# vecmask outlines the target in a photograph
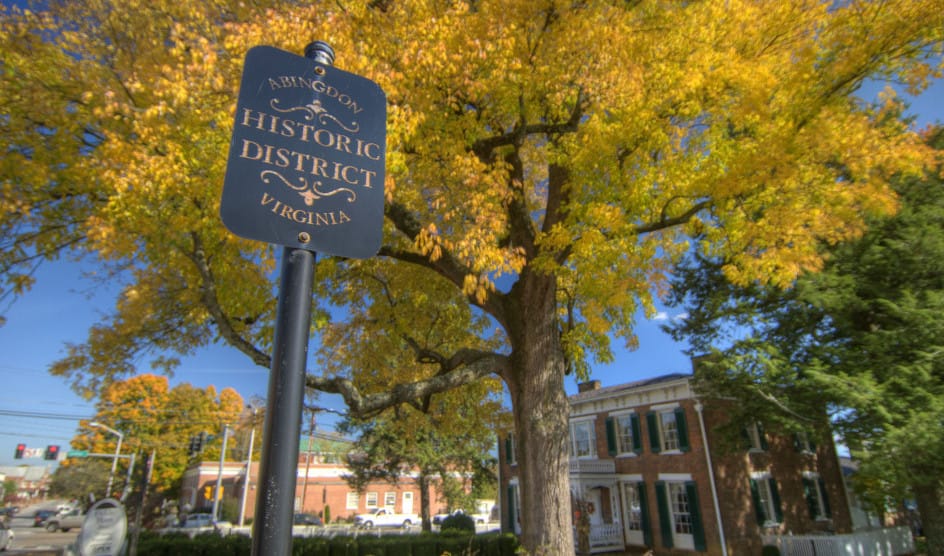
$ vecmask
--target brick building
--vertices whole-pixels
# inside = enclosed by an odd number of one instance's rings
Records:
[[[716,428],[727,420],[723,402],[699,398],[692,387],[690,374],[675,374],[603,388],[598,381],[581,384],[578,393],[570,397],[570,464],[571,504],[575,517],[577,546],[593,552],[618,552],[641,553],[648,547],[661,556],[697,552],[714,555],[760,554],[763,535],[851,531],[852,525],[845,487],[834,443],[828,437],[814,443],[802,436],[777,436],[766,433],[758,423],[744,423],[744,447],[722,451],[719,447],[725,442]],[[502,524],[505,530],[520,531],[517,514],[520,503],[513,438],[500,443]]]
[[[350,520],[356,513],[364,513],[379,507],[386,507],[400,513],[420,513],[420,489],[413,475],[401,477],[397,484],[382,482],[371,483],[360,493],[350,488],[343,477],[350,473],[338,448],[345,445],[334,440],[326,443],[315,438],[302,441],[299,457],[294,507],[296,512],[324,516],[326,507],[330,508],[331,521]],[[218,475],[222,477],[223,499],[242,507],[243,494],[246,484],[246,462],[224,462],[221,475],[219,462],[203,461],[189,468],[184,475],[178,506],[190,512],[210,511],[213,504],[213,493]],[[253,461],[245,498],[244,519],[251,519],[254,513],[259,469],[259,461]],[[430,487],[430,515],[446,511],[435,484]]]

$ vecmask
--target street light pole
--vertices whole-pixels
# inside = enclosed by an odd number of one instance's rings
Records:
[[[119,457],[124,434],[118,431],[101,423],[95,421],[89,423],[90,427],[102,428],[118,436],[118,441],[116,447],[115,454],[113,458],[111,469],[105,495],[106,498],[110,497],[114,477],[116,470],[117,461]]]

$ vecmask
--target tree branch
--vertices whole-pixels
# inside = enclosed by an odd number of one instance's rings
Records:
[[[271,357],[258,349],[235,330],[230,319],[219,304],[212,272],[209,266],[202,241],[197,233],[191,233],[193,244],[193,251],[187,255],[193,262],[201,278],[200,290],[202,303],[211,315],[218,328],[220,335],[231,345],[248,356],[256,364],[266,368],[271,368]]]
[[[662,213],[658,221],[637,226],[635,230],[635,234],[641,234],[650,233],[666,229],[686,223],[699,212],[708,208],[713,204],[709,199],[693,204],[688,210],[677,216],[673,217],[666,217],[666,211],[667,205],[663,209]]]
[[[476,381],[493,374],[500,373],[511,366],[507,356],[479,350],[465,349],[440,362],[441,372],[433,377],[411,383],[393,386],[388,391],[374,394],[364,394],[359,391],[352,380],[342,377],[322,377],[309,374],[306,378],[306,386],[319,391],[342,395],[353,417],[367,418],[385,409],[433,394],[447,391]]]

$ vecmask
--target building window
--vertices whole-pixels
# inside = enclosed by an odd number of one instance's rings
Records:
[[[750,487],[756,515],[759,524],[765,527],[774,526],[782,522],[782,512],[780,496],[776,481],[766,473],[753,474],[750,483]]]
[[[520,508],[521,508],[519,487],[517,483],[510,483],[507,489],[507,522],[508,530],[516,533],[520,533]]]
[[[515,442],[514,434],[509,434],[505,440],[505,457],[506,461],[509,465],[516,464]]]
[[[628,544],[639,546],[652,546],[650,519],[648,513],[648,507],[646,496],[645,484],[640,481],[621,483],[622,497],[624,506],[625,526],[625,533]]]
[[[378,492],[366,492],[366,508],[378,508]]]
[[[594,429],[594,422],[591,420],[585,420],[571,423],[571,456],[579,458],[592,457],[596,457],[596,441]]]
[[[610,455],[641,453],[641,438],[638,414],[632,413],[627,413],[608,418],[606,421],[607,433],[607,442]]]
[[[746,437],[747,445],[749,451],[766,451],[768,448],[766,437],[763,427],[760,423],[755,422],[745,427],[744,432]]]
[[[668,492],[672,522],[675,534],[686,535],[691,535],[693,531],[692,522],[692,517],[690,507],[690,502],[687,496],[683,483],[668,483]]]
[[[705,536],[700,515],[696,486],[693,481],[657,481],[656,486],[660,518],[660,526],[663,544],[667,548],[674,547],[691,550],[706,550]]]
[[[654,453],[667,452],[672,453],[685,452],[689,450],[687,427],[683,408],[679,407],[668,409],[662,409],[648,413],[647,417],[650,439],[650,447]]]
[[[811,441],[808,432],[802,431],[795,433],[794,443],[796,450],[803,453],[815,453],[816,450],[815,443]]]
[[[395,508],[396,496],[396,492],[384,492],[384,507],[392,510]]]
[[[827,520],[831,518],[831,512],[828,497],[823,479],[817,473],[804,473],[803,480],[804,493],[806,498],[812,520]]]
[[[351,510],[357,510],[359,507],[359,496],[357,492],[348,492],[346,496],[346,509]]]

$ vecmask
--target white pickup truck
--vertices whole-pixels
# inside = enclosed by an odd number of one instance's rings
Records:
[[[363,528],[382,527],[402,527],[407,528],[420,522],[419,516],[415,514],[407,514],[395,513],[388,509],[384,508],[379,508],[369,513],[363,514],[357,514],[354,519],[354,523],[355,527]]]

